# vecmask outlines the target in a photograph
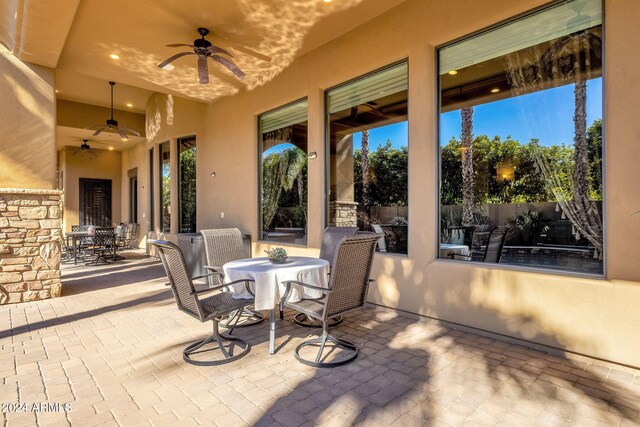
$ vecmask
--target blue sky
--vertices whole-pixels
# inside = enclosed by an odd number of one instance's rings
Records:
[[[477,136],[485,134],[492,138],[497,135],[504,140],[508,136],[525,144],[532,138],[539,139],[541,145],[573,144],[574,85],[570,84],[555,88],[479,105],[474,108],[474,125],[473,134]],[[398,123],[370,130],[370,147],[372,151],[390,140],[393,146],[397,148],[408,145],[408,121]],[[589,80],[587,87],[587,123],[588,127],[595,119],[602,118],[602,78]],[[440,115],[440,125],[441,145],[445,145],[452,137],[459,138],[461,131],[460,109]],[[361,148],[361,131],[354,134],[353,150]],[[269,148],[263,156],[292,146],[290,143]]]
[[[532,138],[538,138],[541,145],[568,144],[573,144],[574,85],[570,84],[555,88],[477,106],[474,109],[473,123],[474,125],[473,134],[477,136],[485,134],[491,138],[498,135],[504,140],[508,136],[522,143],[526,143]],[[587,87],[587,127],[596,119],[602,118],[602,78],[588,80]],[[440,115],[440,144],[445,145],[453,136],[459,139],[461,131],[460,109]]]

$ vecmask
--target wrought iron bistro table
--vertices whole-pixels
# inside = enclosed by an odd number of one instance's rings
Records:
[[[72,239],[72,244],[73,260],[74,264],[77,264],[77,242],[82,239],[85,238],[90,237],[90,234],[86,231],[76,231],[74,232],[69,232],[65,233],[65,236]]]
[[[294,280],[313,284],[323,287],[328,287],[328,278],[329,265],[328,261],[318,258],[294,256],[290,256],[284,264],[272,264],[266,257],[236,260],[225,264],[223,268],[226,280],[231,281],[246,279],[251,279],[255,281],[252,287],[255,294],[255,310],[270,310],[270,328],[269,353],[273,354],[275,350],[275,311],[278,306],[281,296],[285,290],[284,281]],[[294,287],[289,297],[289,301],[300,301],[303,297],[312,298],[318,298],[322,296],[322,292]],[[252,298],[241,283],[234,286],[234,298]]]

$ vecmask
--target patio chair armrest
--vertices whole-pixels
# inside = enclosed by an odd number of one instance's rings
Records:
[[[248,282],[253,282],[253,279],[242,279],[231,282],[225,283],[207,288],[190,292],[190,295],[196,295],[217,290],[225,288],[228,286],[244,282],[247,289],[252,296],[255,296],[250,289]],[[207,277],[207,275],[199,277]]]
[[[254,293],[249,285],[250,281],[251,282],[255,283],[255,280],[250,278],[246,278],[248,279],[241,279],[230,282],[224,283],[223,286],[227,286],[236,284],[244,282],[245,286],[245,290],[252,296],[255,297]]]
[[[331,292],[331,288],[326,288],[313,285],[303,282],[292,280],[282,282],[286,288],[284,294],[282,295],[280,305],[284,304],[284,302],[288,299],[290,292],[291,294],[292,286],[290,285],[295,284],[301,286],[308,289],[317,290],[323,293],[327,293]]]

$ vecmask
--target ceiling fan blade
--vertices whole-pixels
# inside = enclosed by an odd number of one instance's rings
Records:
[[[97,153],[94,150],[90,149],[86,151],[87,152],[89,159],[93,159],[97,157]]]
[[[94,136],[94,137],[99,135],[104,129],[105,131],[105,127],[104,126],[100,128],[93,133],[92,136]]]
[[[116,130],[116,131],[123,140],[128,140],[128,135],[124,132],[120,126],[119,126],[115,128]]]
[[[213,54],[220,54],[220,53],[228,55],[229,57],[233,57],[233,55],[229,52],[226,50],[216,46],[210,46],[206,49]]]
[[[195,46],[188,44],[179,43],[177,44],[167,44],[166,47],[189,47],[193,48]]]
[[[207,56],[202,55],[198,55],[198,67],[199,83],[202,84],[206,84],[209,82],[208,67],[207,60]]]
[[[181,52],[170,57],[164,61],[158,64],[158,68],[163,68],[170,63],[175,60],[183,56],[187,55],[191,55],[196,54],[193,52]]]
[[[119,126],[119,128],[126,132],[127,132],[135,136],[140,136],[140,134],[139,132],[129,128],[123,126]]]
[[[218,62],[226,67],[240,79],[242,79],[245,77],[245,73],[237,67],[234,63],[223,57],[216,55],[210,56],[213,60]]]

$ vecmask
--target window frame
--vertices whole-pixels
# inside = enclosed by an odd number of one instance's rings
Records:
[[[163,184],[163,164],[162,153],[163,155],[162,147],[165,143],[169,148],[169,163],[168,161],[169,169],[169,204],[171,205],[171,158],[171,142],[169,139],[158,144],[158,151],[159,165],[158,169],[159,191],[159,233],[170,234],[172,233],[171,221],[172,211],[169,212],[169,229],[167,230],[164,229],[163,200],[163,196],[162,194],[164,185]]]
[[[177,188],[178,204],[177,208],[178,218],[178,229],[180,233],[182,233],[183,213],[182,205],[183,201],[182,180],[182,164],[180,156],[181,154],[181,143],[184,141],[193,139],[194,143],[194,148],[196,148],[196,190],[197,188],[197,138],[196,134],[192,134],[176,138],[177,170]],[[196,212],[194,212],[196,219],[196,225],[194,230],[188,232],[197,233],[197,189],[196,191]]]
[[[411,179],[411,147],[409,111],[411,107],[410,94],[412,84],[410,79],[411,69],[410,58],[407,56],[388,64],[351,78],[345,81],[327,88],[323,91],[324,115],[324,204],[324,228],[328,227],[330,223],[330,197],[331,177],[330,172],[331,168],[330,147],[330,112],[329,93],[334,90],[349,85],[378,73],[405,63],[407,67],[407,145],[408,152],[407,173],[407,211],[410,212],[409,208],[411,197],[410,187]],[[411,255],[411,221],[409,218],[407,226],[407,253],[381,252],[376,251],[377,255],[391,256],[407,258]]]
[[[436,180],[434,230],[436,230],[433,245],[435,262],[454,263],[467,265],[471,268],[505,269],[520,272],[529,272],[571,277],[582,277],[590,279],[603,280],[608,279],[608,259],[607,220],[607,193],[606,152],[606,137],[607,117],[605,105],[606,101],[607,74],[606,43],[607,34],[606,15],[606,0],[599,0],[602,12],[602,69],[601,73],[602,85],[602,154],[602,226],[603,238],[602,257],[603,269],[602,274],[588,273],[577,271],[546,268],[539,266],[532,266],[496,263],[489,263],[443,258],[439,257],[441,229],[441,191],[442,167],[440,142],[441,138],[440,119],[441,112],[440,61],[439,50],[495,30],[528,17],[537,13],[541,13],[566,3],[566,0],[553,0],[553,1],[525,11],[444,43],[434,46],[433,57],[434,88],[436,96],[434,97],[435,105],[434,125],[436,130],[434,149],[436,162],[435,175]]]
[[[262,189],[263,173],[262,154],[263,156],[262,146],[261,117],[279,110],[285,108],[289,107],[302,102],[307,102],[307,124],[309,120],[309,97],[306,95],[260,113],[256,115],[256,139],[257,145],[256,149],[257,157],[257,217],[257,225],[258,235],[256,239],[257,242],[287,246],[308,247],[309,243],[309,223],[306,224],[305,237],[305,244],[294,243],[264,240],[262,201]],[[309,140],[309,129],[307,125],[307,156],[309,148],[308,144]],[[309,199],[307,199],[307,216],[308,218]],[[307,194],[308,192],[308,183],[307,185]]]

